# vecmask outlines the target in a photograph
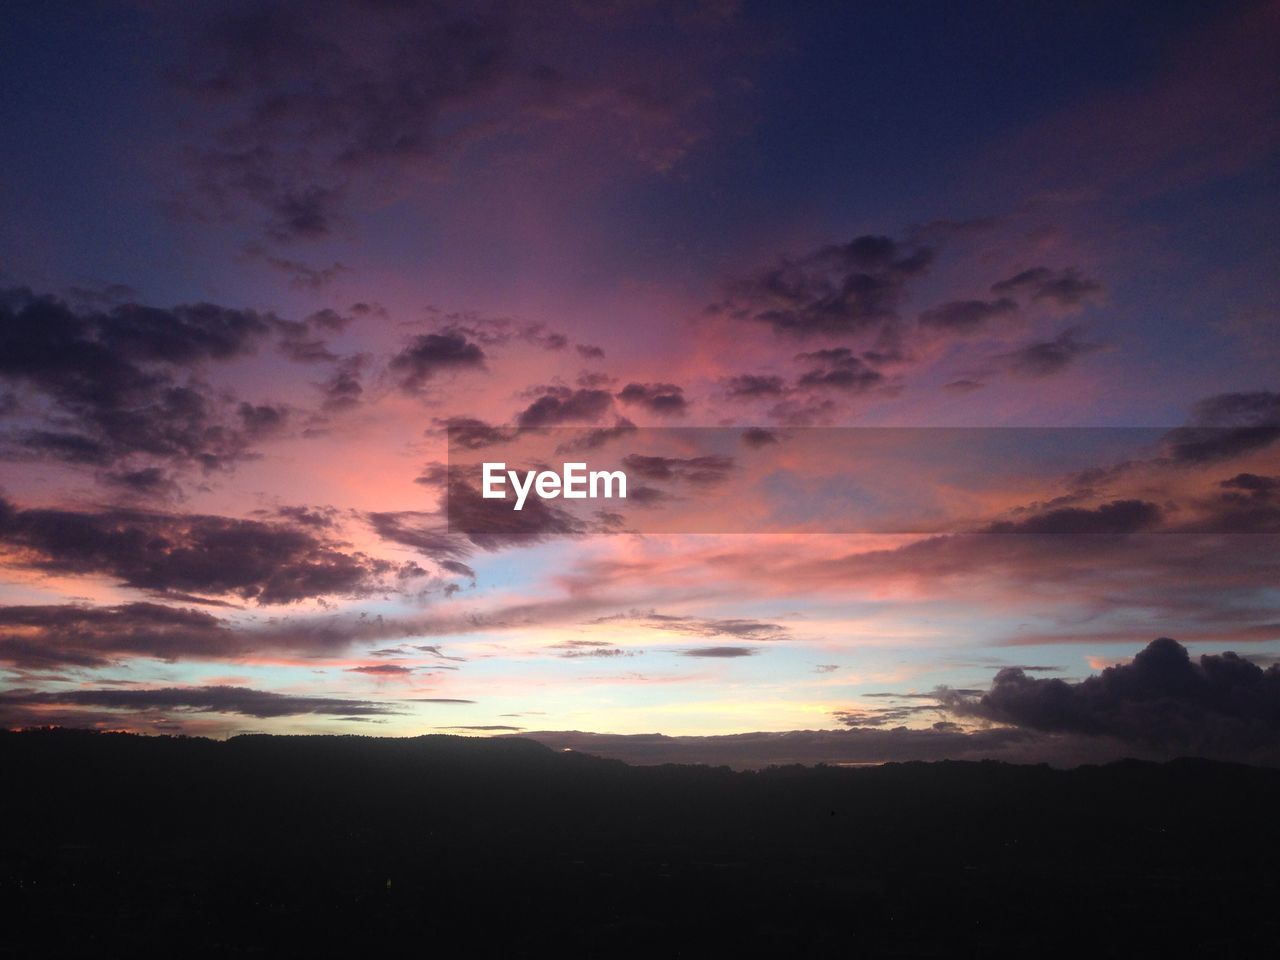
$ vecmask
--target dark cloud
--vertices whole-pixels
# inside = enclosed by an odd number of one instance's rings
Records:
[[[1023,271],[1010,278],[992,285],[991,291],[996,294],[1009,294],[1029,296],[1032,301],[1050,301],[1064,307],[1077,307],[1091,297],[1101,293],[1103,288],[1101,284],[1084,276],[1076,267],[1057,270],[1042,266]]]
[[[286,242],[327,237],[346,221],[349,208],[382,202],[416,173],[445,164],[457,151],[482,141],[498,151],[519,143],[527,152],[547,140],[561,152],[579,117],[594,149],[613,139],[626,147],[620,158],[660,172],[677,163],[702,138],[710,96],[734,87],[708,71],[724,51],[718,17],[684,17],[678,10],[628,4],[601,11],[573,4],[533,10],[517,4],[290,2],[189,11],[184,7],[166,9],[160,18],[177,37],[169,73],[191,101],[183,129],[190,132],[181,150],[191,181],[186,203],[199,217],[252,215],[270,240]],[[658,73],[610,53],[630,36],[656,31],[677,46],[681,69]],[[565,36],[573,36],[572,54],[547,63]],[[602,136],[602,122],[617,135]]]
[[[689,458],[680,458],[634,454],[628,454],[622,460],[622,465],[629,476],[633,475],[646,480],[666,482],[679,481],[700,486],[710,486],[724,481],[737,464],[734,458],[720,455],[707,455]]]
[[[779,443],[780,439],[777,433],[763,428],[753,427],[744,430],[741,436],[742,442],[747,446],[754,449],[758,449],[765,446]]]
[[[596,422],[612,407],[613,399],[609,392],[597,389],[573,389],[556,386],[539,387],[542,395],[517,416],[518,426],[529,428],[553,426],[568,423]]]
[[[744,618],[712,618],[663,614],[652,611],[631,610],[627,612],[596,618],[592,624],[631,623],[662,630],[709,638],[716,637],[730,637],[742,640],[771,641],[790,639],[790,635],[786,628],[778,624]]]
[[[968,379],[961,379],[944,384],[944,389],[957,393],[970,393],[984,388],[985,384],[979,381]]]
[[[736,658],[752,656],[758,652],[756,648],[733,646],[714,646],[708,647],[692,648],[680,651],[680,655],[688,657],[703,658]]]
[[[356,408],[361,404],[364,392],[360,376],[366,358],[363,354],[342,359],[326,380],[316,384],[322,395],[321,410],[326,414],[341,414]]]
[[[788,392],[782,376],[758,374],[744,374],[728,378],[723,381],[726,393],[730,398],[743,399],[775,398],[783,396]]]
[[[897,704],[893,706],[871,710],[844,710],[836,711],[831,715],[843,726],[853,728],[876,728],[896,726],[913,721],[920,715],[931,713],[940,714],[944,710],[939,703],[927,704]]]
[[[768,413],[769,417],[784,425],[801,427],[828,422],[839,407],[830,396],[817,396],[811,395],[797,398],[789,398],[769,408]]]
[[[98,479],[110,487],[115,487],[137,496],[165,500],[177,498],[180,492],[178,485],[164,469],[153,466],[135,470],[105,471],[98,474]]]
[[[580,344],[576,344],[575,348],[579,355],[585,360],[597,360],[604,359],[606,354],[603,348],[594,345]]]
[[[638,651],[623,650],[605,641],[577,640],[572,640],[550,645],[548,649],[561,651],[556,655],[566,659],[589,658],[610,658],[634,656]]]
[[[0,692],[0,712],[9,713],[26,708],[49,705],[83,707],[137,712],[160,710],[191,712],[229,713],[262,718],[317,714],[362,716],[396,713],[389,706],[371,701],[288,695],[234,686],[201,686],[152,689],[93,689],[47,692],[28,690],[12,690]]]
[[[348,668],[347,671],[375,676],[402,677],[414,674],[413,668],[405,667],[394,664],[385,664],[364,665]]]
[[[473,311],[458,311],[446,312],[433,307],[428,311],[437,327],[436,333],[464,337],[487,349],[505,346],[514,342],[536,347],[551,352],[566,351],[570,341],[566,334],[550,330],[545,323],[520,320],[508,317],[484,315]]]
[[[975,300],[960,300],[948,302],[924,312],[918,318],[923,327],[955,334],[970,334],[978,332],[992,319],[1017,313],[1017,304],[1006,296],[993,301]]]
[[[1030,378],[1042,378],[1062,372],[1072,365],[1078,358],[1101,349],[1101,344],[1089,342],[1082,339],[1083,328],[1072,326],[1051,340],[1031,343],[1007,353],[999,355],[995,358],[1005,362],[1011,372]]]
[[[798,382],[801,387],[812,388],[834,389],[855,393],[860,393],[882,385],[885,381],[884,375],[870,366],[848,348],[840,347],[799,354],[795,360],[810,365],[810,369],[802,374]]]
[[[379,536],[385,540],[413,548],[436,562],[456,561],[469,555],[473,549],[466,538],[456,533],[451,533],[438,514],[412,511],[372,512],[367,515],[367,520]]]
[[[281,431],[285,425],[289,415],[288,409],[279,405],[241,403],[238,408],[238,415],[248,436],[254,439],[270,436]]]
[[[327,267],[312,267],[298,260],[269,255],[262,257],[269,265],[285,274],[288,278],[290,286],[302,289],[319,290],[327,286],[350,269],[338,261]]]
[[[866,235],[844,244],[825,246],[798,258],[783,258],[774,265],[730,282],[728,299],[710,308],[711,312],[736,319],[766,324],[776,331],[797,336],[853,334],[887,329],[898,319],[897,309],[909,281],[924,274],[933,259],[931,249],[900,243],[884,236]]]
[[[514,437],[514,432],[506,431],[475,418],[457,416],[435,421],[446,429],[449,444],[469,450],[475,450],[508,442]]]
[[[1162,521],[1162,511],[1156,504],[1137,500],[1116,500],[1093,509],[1069,507],[1051,510],[1023,520],[995,522],[985,529],[987,533],[999,533],[1064,535],[1097,534],[1121,535],[1154,529]]]
[[[338,512],[335,508],[329,507],[282,506],[275,509],[275,515],[291,523],[320,530],[325,530],[335,528],[337,522]]]
[[[575,381],[578,386],[592,389],[596,388],[611,387],[617,382],[615,378],[602,372],[594,371],[581,371]]]
[[[1190,425],[1171,430],[1165,437],[1168,456],[1177,463],[1196,464],[1228,459],[1268,446],[1280,439],[1280,394],[1266,391],[1247,393],[1231,393],[1216,395],[1200,401],[1193,409]]]
[[[210,143],[200,151],[194,172],[203,195],[216,204],[244,197],[267,216],[267,234],[277,240],[323,237],[332,231],[346,204],[353,174],[366,169],[393,170],[406,162],[434,156],[440,112],[487,92],[510,68],[509,38],[503,21],[437,7],[410,6],[363,12],[331,4],[311,5],[281,3],[234,12],[226,11],[193,41],[177,77],[211,116],[223,118]]]
[[[1267,501],[1280,498],[1280,477],[1264,476],[1248,473],[1241,473],[1220,483],[1220,487],[1231,492],[1229,496],[1255,501]]]
[[[142,656],[171,661],[186,657],[215,658],[243,653],[243,641],[215,617],[203,611],[176,608],[148,602],[137,602],[109,607],[91,607],[79,605],[36,605],[0,607],[0,660],[26,667],[65,665],[85,667],[104,666],[123,656]]]
[[[116,459],[117,453],[106,444],[79,434],[62,433],[40,430],[23,431],[19,436],[22,448],[27,452],[42,455],[46,454],[56,459],[74,464],[97,465],[105,465]]]
[[[461,334],[451,333],[420,334],[390,360],[389,368],[401,389],[410,393],[417,393],[440,372],[450,372],[471,369],[485,369],[485,354],[481,348]]]
[[[510,546],[528,545],[548,538],[589,532],[589,526],[565,511],[538,497],[529,497],[521,511],[512,510],[510,499],[483,499],[479,490],[457,477],[452,477],[447,489],[447,506],[448,530],[464,533],[469,541],[487,550],[495,550]],[[507,485],[508,498],[515,496]]]
[[[329,307],[315,312],[300,321],[274,319],[274,326],[279,333],[278,348],[292,361],[304,363],[338,362],[341,358],[330,349],[325,336],[343,332],[355,318],[355,314],[342,314]]]
[[[1074,684],[1058,678],[1036,679],[1015,667],[999,671],[989,691],[977,698],[957,696],[944,699],[954,713],[1046,732],[1105,736],[1174,754],[1191,753],[1224,758],[1263,758],[1280,761],[1280,667],[1273,664],[1265,670],[1234,653],[1206,654],[1193,662],[1182,645],[1167,637],[1154,640],[1129,663],[1108,667],[1099,674]]]
[[[639,405],[659,416],[681,416],[687,411],[688,403],[683,394],[683,389],[678,385],[667,383],[642,383],[633,382],[626,385],[616,396],[622,402],[629,405]]]
[[[611,441],[635,432],[638,428],[632,421],[624,417],[617,417],[614,426],[597,428],[584,431],[579,435],[570,440],[557,444],[556,452],[560,454],[599,449]]]
[[[424,465],[418,477],[414,478],[414,483],[432,488],[445,489],[448,483],[449,471],[447,464],[438,461],[434,461]]]
[[[163,309],[127,303],[104,310],[77,310],[54,298],[16,289],[0,293],[0,381],[37,395],[53,409],[49,427],[30,427],[23,432],[24,455],[43,454],[78,463],[105,465],[135,454],[197,465],[209,470],[225,467],[249,454],[253,429],[265,426],[255,407],[237,409],[195,376],[201,365],[227,361],[250,354],[279,327],[280,320],[269,314],[225,308],[205,303]]]
[[[474,582],[476,579],[476,574],[475,570],[466,564],[456,560],[447,559],[440,561],[441,569],[459,576],[467,577]]]
[[[94,512],[51,509],[20,509],[0,498],[0,543],[17,554],[11,561],[46,572],[105,575],[137,589],[235,596],[262,604],[276,604],[329,595],[361,595],[377,588],[379,575],[390,571],[390,565],[344,549],[306,526],[203,515],[178,515],[121,509]]]

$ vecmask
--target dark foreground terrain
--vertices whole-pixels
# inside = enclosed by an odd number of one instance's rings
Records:
[[[7,956],[374,956],[393,948],[407,956],[489,954],[716,956],[728,953],[842,956],[1273,956],[1279,940],[1280,772],[1186,760],[1163,765],[1128,763],[1069,771],[986,763],[904,764],[862,769],[786,768],[748,774],[701,767],[632,767],[518,740],[241,737],[225,742],[47,731],[0,735],[0,896],[5,912],[0,954]]]

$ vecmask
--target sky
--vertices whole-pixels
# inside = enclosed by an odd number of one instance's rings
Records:
[[[555,745],[642,760],[758,763],[991,757],[1056,762],[1186,753],[1275,762],[1280,730],[1280,219],[1276,217],[1280,143],[1280,4],[804,4],[619,0],[602,3],[51,3],[12,4],[0,45],[0,433],[0,723],[176,733],[534,734]],[[460,521],[456,467],[524,438],[552,457],[567,436],[636,469],[645,493],[606,523],[535,509],[516,531],[489,535]]]

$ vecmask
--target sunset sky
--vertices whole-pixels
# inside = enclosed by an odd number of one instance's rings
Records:
[[[955,755],[1057,760],[1185,751],[1247,757],[1279,732],[1280,646],[1280,4],[1078,4],[504,3],[120,3],[12,4],[0,41],[0,497],[0,722],[224,736],[242,732],[380,734],[544,732],[559,746],[615,743],[583,733],[690,737],[698,758],[872,760]],[[644,428],[715,428],[718,462],[688,448],[651,470],[652,497],[697,505],[705,533],[631,523],[570,533],[551,524],[509,537],[467,536],[443,511],[450,425],[481,460],[517,427],[593,430],[621,457]],[[841,453],[869,428],[1036,428],[907,432],[857,457],[858,523]],[[778,738],[710,738],[798,731],[778,754]],[[887,532],[860,518],[911,516]]]

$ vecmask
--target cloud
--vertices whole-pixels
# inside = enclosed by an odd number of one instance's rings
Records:
[[[499,19],[474,18],[442,8],[416,8],[365,15],[357,32],[354,10],[326,3],[320,8],[286,3],[235,13],[226,12],[205,32],[191,38],[191,46],[178,72],[180,84],[223,123],[199,153],[194,172],[201,192],[213,202],[243,197],[266,215],[267,234],[278,241],[322,237],[331,233],[346,204],[353,174],[366,168],[394,169],[407,161],[433,156],[437,146],[436,130],[442,111],[487,91],[510,69],[507,26]]]
[[[303,506],[291,506],[287,505],[276,508],[275,515],[291,523],[316,529],[333,529],[336,525],[338,511],[331,507],[325,507],[311,508]]]
[[[1190,425],[1171,430],[1165,437],[1169,457],[1179,464],[1200,464],[1229,459],[1270,445],[1280,439],[1280,394],[1265,391],[1246,393],[1228,393],[1211,396],[1197,403],[1193,409]]]
[[[115,487],[134,495],[162,500],[174,499],[179,496],[180,491],[178,486],[164,469],[153,466],[134,470],[104,471],[98,474],[98,480],[111,487]]]
[[[484,350],[459,333],[431,333],[417,336],[389,361],[389,368],[401,390],[410,393],[417,393],[440,372],[451,372],[486,368]]]
[[[166,72],[189,99],[182,152],[190,183],[186,203],[202,218],[252,216],[269,239],[281,243],[327,238],[348,222],[351,208],[372,206],[441,170],[469,147],[499,158],[564,151],[575,157],[619,143],[618,160],[662,173],[675,165],[706,136],[713,96],[736,88],[718,75],[729,39],[716,18],[690,18],[676,11],[630,4],[601,12],[572,4],[531,11],[520,5],[452,2],[360,5],[333,0],[283,1],[193,14],[182,8],[166,8],[155,16],[173,52]],[[656,74],[643,62],[614,56],[618,45],[638,36],[659,36],[681,67]]]
[[[476,578],[475,570],[466,564],[456,560],[448,559],[440,561],[441,569],[451,573],[468,578],[474,582]]]
[[[1249,473],[1240,473],[1233,477],[1220,482],[1220,487],[1233,492],[1229,496],[1255,501],[1267,501],[1280,498],[1280,477],[1262,476]],[[1234,491],[1241,491],[1237,495]]]
[[[96,512],[49,509],[21,509],[0,498],[0,543],[16,553],[10,562],[47,572],[106,575],[136,589],[233,596],[263,604],[278,604],[331,595],[364,595],[377,587],[379,575],[392,572],[392,564],[347,551],[306,525],[265,522],[196,514],[181,515],[113,508]]]
[[[301,289],[319,290],[327,286],[350,269],[338,261],[327,267],[312,267],[298,260],[264,254],[263,259],[272,267],[282,272],[288,277],[290,286]]]
[[[1102,345],[1082,340],[1083,329],[1076,325],[1065,330],[1052,340],[1031,343],[1010,352],[998,355],[995,359],[1003,361],[1011,372],[1029,378],[1043,378],[1062,372],[1072,365],[1078,358],[1102,349]]]
[[[496,550],[511,546],[526,546],[552,537],[588,533],[589,526],[545,499],[529,497],[521,511],[512,510],[509,500],[483,499],[479,490],[455,476],[448,485],[447,514],[449,530],[463,532],[472,543],[487,550]]]
[[[680,655],[688,657],[703,658],[738,658],[752,656],[759,652],[756,648],[736,646],[713,646],[709,647],[692,648],[680,651]]]
[[[1103,291],[1102,285],[1096,281],[1086,277],[1076,268],[1057,270],[1042,266],[1022,271],[1011,278],[992,284],[991,293],[1028,296],[1033,301],[1049,301],[1063,307],[1077,307]]]
[[[330,350],[325,335],[343,332],[355,318],[352,314],[343,315],[329,307],[315,312],[300,321],[274,319],[274,325],[280,335],[277,346],[291,361],[303,363],[338,362],[341,358]]]
[[[598,449],[611,441],[635,432],[638,427],[626,417],[616,417],[614,426],[596,428],[584,431],[573,439],[557,444],[556,453],[561,454]]]
[[[777,433],[764,428],[753,427],[745,429],[741,436],[742,442],[750,448],[755,449],[779,443],[780,439]]]
[[[413,674],[415,669],[394,664],[373,664],[347,668],[347,672],[361,673],[374,676],[393,677],[405,677]]]
[[[363,354],[341,359],[337,366],[325,381],[315,384],[322,396],[321,410],[326,414],[341,414],[354,409],[362,403],[364,390],[360,377],[366,358]]]
[[[727,397],[748,400],[766,398],[776,398],[784,396],[787,392],[785,381],[781,376],[761,374],[742,374],[725,379],[723,383]]]
[[[990,320],[1017,313],[1017,304],[1006,296],[993,301],[975,300],[963,300],[951,301],[923,312],[918,319],[921,326],[935,330],[964,335],[975,333],[987,325]]]
[[[679,481],[699,486],[710,486],[723,482],[736,465],[735,458],[719,455],[707,455],[689,458],[681,458],[635,454],[628,454],[622,460],[622,465],[628,474],[647,480],[662,482]]]
[[[925,274],[933,258],[931,249],[900,243],[884,236],[863,235],[843,244],[826,245],[799,257],[782,258],[774,265],[728,282],[728,299],[709,308],[710,312],[734,319],[764,324],[781,333],[802,337],[817,335],[843,335],[885,330],[898,320],[897,308],[910,281]]]
[[[267,718],[315,714],[364,716],[396,713],[387,705],[371,701],[290,695],[233,686],[198,686],[154,689],[91,689],[49,692],[30,690],[12,690],[0,692],[0,712],[7,715],[22,714],[25,708],[50,705],[83,707],[127,711],[172,710],[186,712],[232,713],[259,718]],[[38,721],[41,714],[32,710],[27,716]]]
[[[435,421],[446,429],[449,443],[471,451],[508,442],[513,438],[514,432],[505,431],[476,418],[457,416]]]
[[[1116,500],[1093,509],[1069,507],[1051,510],[1021,521],[1003,521],[992,523],[984,532],[993,533],[1040,534],[1061,535],[1100,534],[1121,535],[1154,529],[1162,521],[1162,511],[1156,504],[1138,500]]]
[[[1045,732],[1105,736],[1174,754],[1191,753],[1224,758],[1264,758],[1276,763],[1280,758],[1280,665],[1264,669],[1231,652],[1204,655],[1193,662],[1182,645],[1169,638],[1158,638],[1136,655],[1131,663],[1109,666],[1100,673],[1075,684],[1058,678],[1035,679],[1019,668],[1004,668],[996,676],[989,691],[979,697],[945,696],[943,702],[953,713]]]
[[[245,457],[264,424],[259,412],[269,408],[236,406],[195,377],[201,365],[224,362],[249,355],[281,327],[275,316],[202,303],[164,309],[128,303],[101,310],[78,310],[53,297],[35,295],[22,288],[0,292],[0,382],[37,396],[51,408],[47,425],[30,424],[17,438],[25,449],[9,445],[6,456],[46,455],[74,463],[111,464],[132,455],[163,459],[178,465],[195,464],[207,470],[222,469]]]
[[[176,608],[148,602],[138,602],[108,607],[90,607],[79,605],[33,605],[0,607],[0,660],[25,667],[68,665],[87,667],[104,666],[122,656],[129,655],[174,660],[187,657],[212,658],[235,655],[243,651],[243,643],[221,620],[203,611]]]
[[[743,618],[715,618],[662,614],[652,611],[633,610],[626,612],[598,618],[590,622],[594,624],[629,623],[638,624],[658,630],[674,632],[704,637],[729,637],[759,641],[790,640],[790,635],[786,628],[778,624]]]
[[[539,388],[542,395],[517,416],[518,426],[529,428],[553,426],[566,423],[596,422],[612,407],[613,399],[609,392],[597,389],[572,389],[565,387],[548,386]]]
[[[626,650],[610,645],[607,641],[572,640],[550,645],[549,649],[562,651],[556,655],[565,659],[631,657],[642,651]]]
[[[680,386],[668,383],[644,383],[630,382],[616,396],[622,403],[630,405],[638,405],[659,416],[682,416],[688,408],[688,403]]]
[[[580,344],[576,344],[575,348],[578,354],[585,360],[600,360],[605,358],[606,354],[603,348],[594,345]]]
[[[807,388],[832,389],[854,393],[861,393],[881,385],[886,381],[884,375],[871,367],[848,348],[840,347],[799,354],[795,359],[800,362],[810,364],[811,368],[802,374],[798,382],[799,386]]]
[[[438,562],[454,562],[471,554],[472,548],[464,536],[450,532],[438,514],[413,511],[385,511],[369,513],[366,518],[377,534],[386,540],[413,548],[425,556]]]

